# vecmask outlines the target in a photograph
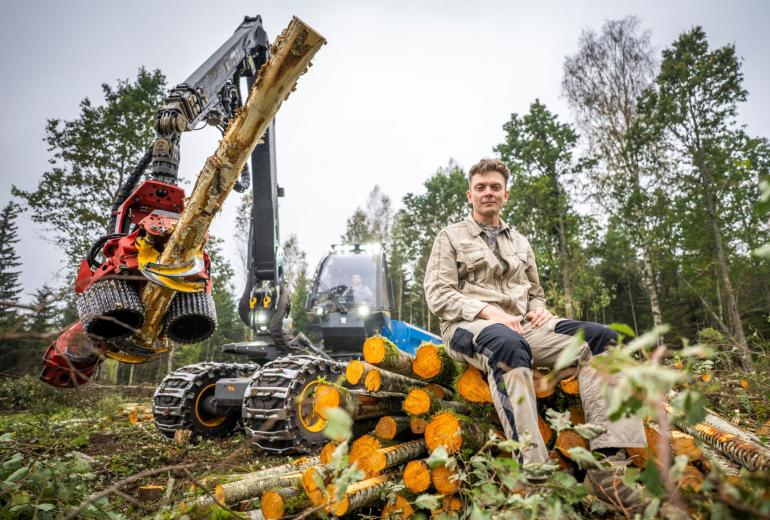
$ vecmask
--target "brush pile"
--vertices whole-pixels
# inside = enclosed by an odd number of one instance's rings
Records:
[[[241,480],[217,487],[214,495],[222,505],[251,509],[259,502],[260,511],[251,511],[252,517],[277,518],[318,513],[342,517],[359,511],[388,518],[408,518],[421,509],[435,517],[452,518],[464,515],[469,509],[468,492],[476,487],[493,485],[507,493],[526,495],[539,487],[528,482],[535,471],[544,471],[545,476],[566,473],[581,481],[586,468],[596,463],[588,450],[588,439],[598,433],[593,425],[587,425],[580,402],[575,368],[568,368],[556,374],[534,373],[538,403],[540,432],[550,451],[551,462],[540,469],[520,468],[517,444],[504,440],[485,375],[473,366],[460,365],[449,358],[442,345],[425,343],[412,355],[400,350],[387,339],[376,335],[364,342],[363,359],[347,364],[344,381],[315,381],[312,402],[313,413],[325,423],[331,440],[316,457],[302,458],[285,465],[244,476]],[[768,452],[758,439],[711,414],[703,422],[664,434],[652,421],[645,425],[649,448],[627,450],[629,464],[643,469],[649,465],[661,465],[661,460],[676,460],[680,467],[676,474],[676,489],[700,492],[706,474],[714,470],[729,478],[736,478],[741,465],[752,471],[770,469]],[[486,481],[476,462],[481,455],[517,469],[519,477],[513,483],[496,474]],[[349,432],[366,424],[375,426],[371,431],[351,439]],[[345,432],[337,433],[339,420],[348,422]],[[197,503],[211,504],[211,497],[201,497]],[[658,456],[661,448],[669,450],[665,457]]]

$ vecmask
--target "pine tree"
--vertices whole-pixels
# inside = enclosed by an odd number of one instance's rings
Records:
[[[16,219],[20,210],[19,206],[13,202],[9,202],[0,213],[0,300],[17,301],[21,290],[19,280],[20,272],[17,268],[22,265],[15,249],[15,244],[19,242],[18,231]],[[5,313],[9,308],[0,305],[0,313]]]

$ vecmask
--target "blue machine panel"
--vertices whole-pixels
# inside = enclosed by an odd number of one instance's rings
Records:
[[[391,341],[402,350],[411,354],[415,353],[417,348],[424,342],[429,342],[439,344],[443,343],[442,339],[438,336],[416,326],[397,320],[390,320],[390,328],[385,327],[382,331],[382,335]]]

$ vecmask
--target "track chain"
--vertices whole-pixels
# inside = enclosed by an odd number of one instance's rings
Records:
[[[191,430],[203,436],[222,436],[230,434],[239,425],[240,413],[236,412],[220,425],[215,428],[206,428],[197,423],[194,410],[196,397],[202,389],[222,378],[249,377],[259,370],[259,365],[252,363],[203,362],[180,368],[167,375],[156,390],[153,399],[153,411],[156,426],[165,435],[171,437],[179,429]]]
[[[277,453],[299,452],[308,453],[319,450],[326,440],[320,432],[310,432],[302,426],[299,416],[297,398],[307,384],[321,377],[333,382],[344,373],[345,364],[310,355],[290,355],[265,364],[261,370],[255,373],[245,395],[242,411],[244,427],[247,433],[252,436],[256,445],[266,451]]]

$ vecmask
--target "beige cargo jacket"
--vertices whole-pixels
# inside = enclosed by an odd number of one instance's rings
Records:
[[[497,238],[501,256],[508,264],[508,270],[503,273],[503,267],[482,236],[482,230],[469,215],[465,220],[442,229],[436,237],[427,266],[424,281],[424,288],[428,307],[441,320],[441,332],[446,342],[450,326],[459,322],[471,322],[486,305],[495,305],[505,312],[515,316],[525,316],[528,311],[546,307],[543,289],[540,284],[534,254],[528,240],[503,222]]]

